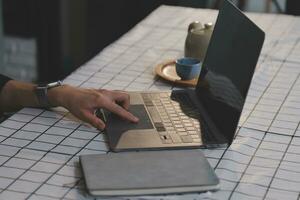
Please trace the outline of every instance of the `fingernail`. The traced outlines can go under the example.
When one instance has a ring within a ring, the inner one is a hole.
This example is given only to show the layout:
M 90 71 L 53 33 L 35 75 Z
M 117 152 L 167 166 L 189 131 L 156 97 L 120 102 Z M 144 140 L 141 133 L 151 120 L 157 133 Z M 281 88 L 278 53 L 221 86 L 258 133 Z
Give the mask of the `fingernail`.
M 103 130 L 105 129 L 105 125 L 100 125 L 99 124 L 98 129 L 102 131 Z
M 134 118 L 134 122 L 138 122 L 139 120 L 139 118 L 135 117 Z

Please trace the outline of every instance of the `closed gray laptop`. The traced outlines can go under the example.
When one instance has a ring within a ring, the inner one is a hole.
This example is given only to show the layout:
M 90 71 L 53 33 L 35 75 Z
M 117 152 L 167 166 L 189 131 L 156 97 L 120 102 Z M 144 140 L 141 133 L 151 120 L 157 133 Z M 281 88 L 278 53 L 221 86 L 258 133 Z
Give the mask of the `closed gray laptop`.
M 256 65 L 264 40 L 264 32 L 231 3 L 226 0 L 220 10 L 205 58 L 203 62 L 198 84 L 195 89 L 190 89 L 168 92 L 142 92 L 130 93 L 131 103 L 130 111 L 141 119 L 138 124 L 133 124 L 123 120 L 111 113 L 105 113 L 107 128 L 106 130 L 110 148 L 114 151 L 145 149 L 195 148 L 204 147 L 212 147 L 227 146 L 232 143 L 238 123 Z
M 200 150 L 166 150 L 162 151 L 153 151 L 131 152 L 112 153 L 99 155 L 86 155 L 80 156 L 80 159 L 86 184 L 86 187 L 90 194 L 98 196 L 116 196 L 165 194 L 176 193 L 201 192 L 211 190 L 217 190 L 219 187 L 219 180 L 213 170 Z

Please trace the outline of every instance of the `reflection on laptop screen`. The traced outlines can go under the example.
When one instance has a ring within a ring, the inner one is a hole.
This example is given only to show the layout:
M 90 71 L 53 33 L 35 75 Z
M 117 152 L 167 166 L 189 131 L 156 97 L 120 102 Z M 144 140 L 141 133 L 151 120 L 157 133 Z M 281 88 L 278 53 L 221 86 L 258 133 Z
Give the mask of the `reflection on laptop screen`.
M 224 1 L 223 6 L 220 10 L 214 30 L 202 68 L 199 81 L 196 90 L 200 101 L 209 117 L 220 132 L 224 134 L 228 141 L 232 141 L 237 124 L 240 117 L 245 100 L 255 68 L 264 39 L 264 33 L 242 13 L 228 2 Z

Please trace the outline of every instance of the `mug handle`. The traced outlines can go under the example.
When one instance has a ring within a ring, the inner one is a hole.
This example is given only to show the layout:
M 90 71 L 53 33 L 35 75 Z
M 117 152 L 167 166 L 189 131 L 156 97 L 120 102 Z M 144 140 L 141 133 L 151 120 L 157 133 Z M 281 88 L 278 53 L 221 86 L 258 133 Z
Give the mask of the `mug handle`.
M 188 31 L 189 31 L 196 28 L 198 29 L 202 29 L 203 28 L 203 24 L 202 26 L 201 22 L 197 21 L 193 21 L 195 22 L 190 23 L 188 27 Z

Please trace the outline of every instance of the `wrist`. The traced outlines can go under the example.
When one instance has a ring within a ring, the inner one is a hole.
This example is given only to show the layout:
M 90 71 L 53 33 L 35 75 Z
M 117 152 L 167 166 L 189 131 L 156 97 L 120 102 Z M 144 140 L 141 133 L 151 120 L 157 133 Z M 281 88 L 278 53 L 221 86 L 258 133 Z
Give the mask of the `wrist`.
M 62 85 L 57 87 L 56 87 L 49 90 L 47 94 L 48 102 L 49 100 L 50 105 L 54 107 L 59 106 L 67 107 L 67 99 L 66 97 L 70 94 L 68 94 L 71 87 L 72 86 L 66 85 Z

